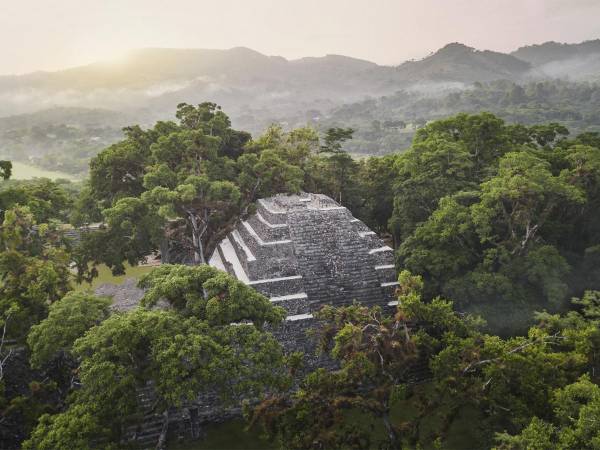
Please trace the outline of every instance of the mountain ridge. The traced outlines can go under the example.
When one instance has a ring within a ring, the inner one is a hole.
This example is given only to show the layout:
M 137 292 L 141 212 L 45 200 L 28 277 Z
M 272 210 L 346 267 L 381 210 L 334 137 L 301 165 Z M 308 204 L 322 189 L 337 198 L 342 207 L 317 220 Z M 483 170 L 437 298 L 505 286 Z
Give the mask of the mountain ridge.
M 600 39 L 576 44 L 547 43 L 522 47 L 510 53 L 481 50 L 456 42 L 450 43 L 420 60 L 407 61 L 397 66 L 385 66 L 363 59 L 334 54 L 293 59 L 267 55 L 246 47 L 235 47 L 224 50 L 217 49 L 147 48 L 134 50 L 120 63 L 103 61 L 53 72 L 36 72 L 28 74 L 0 76 L 0 117 L 32 112 L 55 107 L 80 107 L 116 110 L 135 115 L 142 111 L 149 120 L 169 116 L 176 102 L 185 101 L 192 103 L 210 100 L 219 103 L 235 116 L 247 115 L 248 111 L 259 110 L 262 116 L 275 120 L 291 111 L 316 109 L 322 110 L 371 97 L 390 95 L 400 90 L 439 87 L 459 88 L 477 82 L 504 80 L 519 82 L 524 80 L 557 78 L 594 79 L 600 72 Z
M 467 82 L 520 77 L 529 70 L 553 62 L 581 56 L 600 55 L 600 39 L 573 44 L 561 43 L 552 41 L 521 47 L 510 53 L 481 50 L 456 42 L 450 43 L 421 59 L 406 61 L 396 66 L 378 64 L 364 59 L 336 54 L 288 59 L 281 56 L 270 56 L 244 46 L 223 49 L 171 48 L 150 47 L 132 50 L 124 62 L 101 61 L 54 71 L 38 71 L 20 75 L 0 75 L 0 88 L 90 89 L 124 87 L 129 88 L 143 88 L 166 80 L 177 81 L 194 79 L 200 77 L 214 77 L 237 80 L 252 77 L 285 78 L 307 76 L 301 69 L 315 70 L 347 76 L 358 76 L 362 72 L 379 73 L 381 78 L 404 84 L 414 81 L 452 81 Z

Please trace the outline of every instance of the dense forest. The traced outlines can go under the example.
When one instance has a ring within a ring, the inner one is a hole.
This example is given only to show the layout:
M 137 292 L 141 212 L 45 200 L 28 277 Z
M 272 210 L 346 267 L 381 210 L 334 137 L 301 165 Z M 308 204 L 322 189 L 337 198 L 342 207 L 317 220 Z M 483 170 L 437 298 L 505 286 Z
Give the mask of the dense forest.
M 124 137 L 92 157 L 86 182 L 10 181 L 10 162 L 2 163 L 0 255 L 0 447 L 32 449 L 136 448 L 129 440 L 132 428 L 143 418 L 137 393 L 151 385 L 156 396 L 152 411 L 168 420 L 169 412 L 202 394 L 216 392 L 225 404 L 242 405 L 249 429 L 261 432 L 272 445 L 287 449 L 360 448 L 398 449 L 402 448 L 593 449 L 600 443 L 600 132 L 576 132 L 598 121 L 590 104 L 600 100 L 595 85 L 552 82 L 527 85 L 489 83 L 436 100 L 416 99 L 418 117 L 441 114 L 447 109 L 491 109 L 496 113 L 460 114 L 419 124 L 406 151 L 356 160 L 349 154 L 356 131 L 351 116 L 379 121 L 379 129 L 398 131 L 407 125 L 397 112 L 412 95 L 403 93 L 339 110 L 332 126 L 286 129 L 274 125 L 258 136 L 232 128 L 230 119 L 215 103 L 179 104 L 175 120 L 157 122 L 151 127 L 131 126 L 123 129 Z M 321 192 L 335 199 L 394 245 L 399 284 L 397 309 L 391 314 L 364 306 L 326 307 L 317 313 L 318 351 L 329 355 L 335 365 L 308 371 L 301 367 L 302 355 L 286 353 L 269 331 L 281 323 L 285 314 L 264 296 L 225 273 L 204 264 L 217 243 L 240 220 L 253 212 L 256 200 L 275 193 Z M 167 238 L 191 264 L 163 264 L 139 280 L 145 292 L 139 307 L 121 314 L 110 310 L 110 300 L 83 289 L 104 264 L 117 274 L 159 252 Z M 80 242 L 67 239 L 65 230 L 102 222 L 98 232 L 83 232 Z M 156 448 L 169 445 L 163 432 Z M 384 121 L 393 112 L 396 123 Z
M 541 124 L 556 121 L 566 126 L 575 134 L 585 130 L 600 131 L 600 117 L 598 110 L 600 103 L 600 86 L 596 83 L 557 80 L 520 83 L 504 80 L 485 83 L 477 82 L 467 87 L 455 88 L 446 88 L 440 91 L 422 90 L 406 90 L 382 97 L 344 105 L 321 117 L 319 125 L 326 127 L 341 124 L 355 128 L 357 132 L 353 141 L 348 147 L 349 151 L 365 154 L 385 154 L 408 148 L 412 140 L 415 130 L 428 122 L 461 112 L 477 113 L 483 111 L 489 111 L 508 122 L 529 125 Z
M 352 141 L 347 143 L 346 151 L 362 156 L 390 154 L 408 149 L 417 130 L 429 122 L 461 112 L 476 113 L 488 110 L 509 123 L 532 125 L 559 122 L 575 134 L 584 131 L 600 131 L 600 84 L 593 82 L 581 82 L 557 80 L 518 82 L 502 80 L 451 87 L 400 90 L 392 94 L 336 106 L 328 105 L 324 110 L 310 109 L 279 115 L 265 115 L 259 111 L 247 111 L 233 121 L 250 126 L 249 131 L 256 133 L 274 123 L 288 130 L 308 125 L 323 133 L 333 127 L 352 127 L 355 131 Z M 84 178 L 87 174 L 89 161 L 105 147 L 123 138 L 121 127 L 132 119 L 126 115 L 117 115 L 111 111 L 58 108 L 46 112 L 0 119 L 0 156 L 8 159 L 22 161 L 45 169 L 56 170 Z

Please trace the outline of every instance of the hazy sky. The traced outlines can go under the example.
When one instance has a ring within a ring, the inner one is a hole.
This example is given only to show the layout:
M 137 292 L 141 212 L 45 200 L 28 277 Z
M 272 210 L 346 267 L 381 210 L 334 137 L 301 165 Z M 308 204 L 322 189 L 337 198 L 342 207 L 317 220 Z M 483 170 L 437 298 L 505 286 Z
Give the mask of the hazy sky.
M 523 44 L 540 43 L 549 40 L 576 42 L 600 37 L 600 0 L 0 0 L 0 74 L 21 73 L 40 69 L 53 70 L 113 57 L 124 50 L 143 47 L 225 48 L 244 46 L 272 55 L 280 55 L 290 58 L 338 53 L 367 59 L 384 64 L 396 64 L 413 57 L 422 57 L 449 42 L 458 41 L 482 49 L 509 51 Z

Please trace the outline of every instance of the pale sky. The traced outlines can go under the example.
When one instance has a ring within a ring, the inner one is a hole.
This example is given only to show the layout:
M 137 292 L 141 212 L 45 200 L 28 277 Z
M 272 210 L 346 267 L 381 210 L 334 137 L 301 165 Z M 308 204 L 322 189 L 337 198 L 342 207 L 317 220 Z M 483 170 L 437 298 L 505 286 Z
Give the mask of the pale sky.
M 21 73 L 37 70 L 54 70 L 114 57 L 127 50 L 146 47 L 213 48 L 249 47 L 266 54 L 294 58 L 335 53 L 367 59 L 382 64 L 397 64 L 411 58 L 423 57 L 449 42 L 461 42 L 480 49 L 511 51 L 522 45 L 548 41 L 571 42 L 600 38 L 600 0 L 0 0 L 0 74 Z

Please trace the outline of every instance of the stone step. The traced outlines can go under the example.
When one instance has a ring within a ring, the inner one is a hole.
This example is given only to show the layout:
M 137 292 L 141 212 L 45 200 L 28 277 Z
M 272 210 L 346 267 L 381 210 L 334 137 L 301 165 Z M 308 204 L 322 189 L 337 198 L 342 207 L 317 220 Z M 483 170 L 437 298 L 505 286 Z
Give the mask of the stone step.
M 394 264 L 385 264 L 381 265 L 375 265 L 374 267 L 378 277 L 379 281 L 383 283 L 397 280 L 397 276 L 395 266 Z
M 383 242 L 375 232 L 370 230 L 368 231 L 358 231 L 357 233 L 360 239 L 362 239 L 365 244 L 370 248 L 377 248 L 381 247 L 385 245 Z
M 368 253 L 370 255 L 373 266 L 380 266 L 394 264 L 394 252 L 392 248 L 386 245 L 377 247 L 369 248 Z
M 231 242 L 235 244 L 236 249 L 238 249 L 246 262 L 255 262 L 256 258 L 248 247 L 240 234 L 238 230 L 234 230 L 230 233 L 230 237 L 234 240 Z
M 256 280 L 246 283 L 269 298 L 285 296 L 291 293 L 296 293 L 305 292 L 304 287 L 303 279 L 301 275 L 292 275 L 290 276 Z
M 291 322 L 307 320 L 313 319 L 313 314 L 309 313 L 301 313 L 303 314 L 290 315 L 286 317 L 286 321 L 291 321 Z
M 277 211 L 273 209 L 263 200 L 259 199 L 257 203 L 257 213 L 267 222 L 272 225 L 285 225 L 287 222 L 287 213 L 285 212 Z
M 233 266 L 227 261 L 223 251 L 220 244 L 219 244 L 216 249 L 213 255 L 214 257 L 214 254 L 218 254 L 218 259 L 219 259 L 222 266 L 218 267 L 220 270 L 224 270 L 220 267 L 224 267 L 226 272 L 231 276 L 235 276 L 235 273 L 233 269 Z
M 262 247 L 274 246 L 275 247 L 287 244 L 291 244 L 292 241 L 288 237 L 284 239 L 273 239 L 275 240 L 268 239 L 264 239 L 259 234 L 252 226 L 248 221 L 242 221 L 242 227 L 240 227 L 240 232 L 244 232 L 246 234 L 250 237 L 249 241 L 254 241 L 258 245 Z
M 385 296 L 388 302 L 397 300 L 396 299 L 396 297 L 395 292 L 399 284 L 397 281 L 393 281 L 389 282 L 381 283 L 381 286 Z
M 356 231 L 360 233 L 363 232 L 369 232 L 371 231 L 367 225 L 365 224 L 360 220 L 356 218 L 352 218 L 351 217 L 350 222 L 352 226 Z
M 306 313 L 310 311 L 310 305 L 308 301 L 308 296 L 305 292 L 296 293 L 287 295 L 272 297 L 270 299 L 271 303 L 277 306 L 283 307 L 286 311 L 288 315 L 295 315 L 302 314 Z
M 240 237 L 256 258 L 257 263 L 249 264 L 249 277 L 251 280 L 256 279 L 290 276 L 296 273 L 296 262 L 293 244 L 290 239 L 286 239 L 275 241 L 265 241 L 252 227 L 250 223 L 242 222 L 237 229 Z
M 238 259 L 244 270 L 249 279 L 253 279 L 253 273 L 257 262 L 256 258 L 248 247 L 243 239 L 237 230 L 233 230 L 228 236 L 230 242 L 236 254 Z
M 229 264 L 234 275 L 237 279 L 247 284 L 249 283 L 249 279 L 247 274 L 241 262 L 238 257 L 234 247 L 228 236 L 219 244 L 220 252 L 221 256 L 222 255 L 225 265 Z
M 266 241 L 276 241 L 289 239 L 289 229 L 287 224 L 270 224 L 258 211 L 256 214 L 251 216 L 247 221 L 258 234 Z
M 293 257 L 293 245 L 291 239 L 271 240 L 264 240 L 254 229 L 249 222 L 245 221 L 237 226 L 237 230 L 249 249 L 258 260 L 263 261 L 269 258 L 278 258 Z
M 210 265 L 216 268 L 225 272 L 229 272 L 228 271 L 217 248 L 213 253 L 209 260 L 209 265 Z

